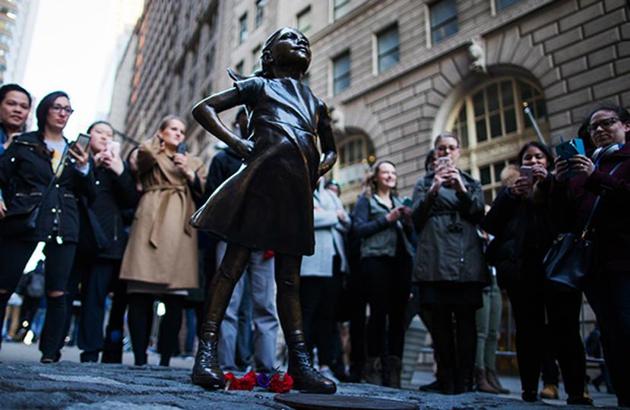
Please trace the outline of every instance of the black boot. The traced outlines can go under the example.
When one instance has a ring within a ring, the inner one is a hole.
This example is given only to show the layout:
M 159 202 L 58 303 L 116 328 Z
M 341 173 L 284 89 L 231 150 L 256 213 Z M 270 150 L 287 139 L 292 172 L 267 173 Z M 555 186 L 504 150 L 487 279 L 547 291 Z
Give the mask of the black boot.
M 401 388 L 401 370 L 402 364 L 400 358 L 396 356 L 392 355 L 385 357 L 383 365 L 383 375 L 383 385 L 388 387 L 397 388 Z
M 192 383 L 206 388 L 213 389 L 221 389 L 225 387 L 224 375 L 219 366 L 218 359 L 218 325 L 214 322 L 205 322 L 202 326 L 197 353 L 195 358 L 195 362 L 192 371 Z
M 473 370 L 469 368 L 458 368 L 454 370 L 455 374 L 454 383 L 454 393 L 457 394 L 465 393 L 473 391 Z
M 290 335 L 287 341 L 289 352 L 289 359 L 288 372 L 292 377 L 294 381 L 294 389 L 304 392 L 311 393 L 332 394 L 336 392 L 336 386 L 334 382 L 323 376 L 314 369 L 310 361 L 310 357 L 307 351 L 303 333 L 299 330 Z
M 377 385 L 383 385 L 383 369 L 382 362 L 380 357 L 368 357 L 366 360 L 365 365 L 363 369 L 363 374 L 362 378 L 367 383 Z

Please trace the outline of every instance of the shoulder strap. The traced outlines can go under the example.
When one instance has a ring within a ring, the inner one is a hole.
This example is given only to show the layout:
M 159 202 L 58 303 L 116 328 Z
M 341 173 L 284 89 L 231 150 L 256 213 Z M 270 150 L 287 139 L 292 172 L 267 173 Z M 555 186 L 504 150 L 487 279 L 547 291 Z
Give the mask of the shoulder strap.
M 584 228 L 580 236 L 583 240 L 585 238 L 590 228 L 594 214 L 601 200 L 601 195 L 598 195 L 595 200 L 594 204 L 588 218 Z M 608 174 L 612 176 L 623 163 L 624 162 L 618 162 Z

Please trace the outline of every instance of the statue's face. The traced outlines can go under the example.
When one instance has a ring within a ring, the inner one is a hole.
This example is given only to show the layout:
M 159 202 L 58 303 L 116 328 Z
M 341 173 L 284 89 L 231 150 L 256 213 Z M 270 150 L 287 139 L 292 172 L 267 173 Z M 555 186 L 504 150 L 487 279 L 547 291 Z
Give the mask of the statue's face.
M 302 65 L 304 73 L 310 64 L 311 56 L 310 44 L 308 40 L 303 34 L 296 30 L 289 28 L 284 28 L 274 42 L 271 48 L 271 56 L 275 64 L 283 66 L 296 65 Z

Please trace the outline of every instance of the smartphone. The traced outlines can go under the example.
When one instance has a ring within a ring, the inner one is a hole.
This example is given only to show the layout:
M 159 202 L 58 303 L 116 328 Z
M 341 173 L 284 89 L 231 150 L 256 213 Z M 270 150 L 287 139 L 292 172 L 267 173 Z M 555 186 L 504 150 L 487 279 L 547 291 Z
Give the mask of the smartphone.
M 187 146 L 185 142 L 182 142 L 178 144 L 176 149 L 176 153 L 181 154 L 186 154 L 187 150 Z
M 436 165 L 436 169 L 437 169 L 448 166 L 451 164 L 451 160 L 450 157 L 444 156 L 446 157 L 441 157 L 437 158 Z
M 561 142 L 556 148 L 556 154 L 563 160 L 567 160 L 576 155 L 585 155 L 585 149 L 583 140 L 579 138 L 573 138 L 568 141 Z
M 527 181 L 529 185 L 533 185 L 533 171 L 531 166 L 525 166 L 525 165 L 520 167 L 520 175 L 527 178 Z
M 82 150 L 87 152 L 87 148 L 88 148 L 91 137 L 90 135 L 86 134 L 80 133 L 77 138 L 71 145 L 72 146 L 79 145 L 82 149 Z
M 111 153 L 113 157 L 117 157 L 120 156 L 120 143 L 116 141 L 109 141 L 107 144 L 107 148 L 110 153 Z

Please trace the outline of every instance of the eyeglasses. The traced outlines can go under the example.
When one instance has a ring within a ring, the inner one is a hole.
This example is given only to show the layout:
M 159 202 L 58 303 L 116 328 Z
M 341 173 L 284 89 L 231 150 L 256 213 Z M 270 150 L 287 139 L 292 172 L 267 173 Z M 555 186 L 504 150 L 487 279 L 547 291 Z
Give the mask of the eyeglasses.
M 607 118 L 593 123 L 588 125 L 587 130 L 589 134 L 593 134 L 600 126 L 607 129 L 611 127 L 620 120 L 619 118 L 615 117 L 610 117 L 612 118 Z
M 459 147 L 454 145 L 440 145 L 435 148 L 435 149 L 440 152 L 445 152 L 448 150 L 452 152 L 460 148 Z
M 59 112 L 64 111 L 66 114 L 71 115 L 74 111 L 71 107 L 58 105 L 54 105 L 49 109 L 52 111 Z

